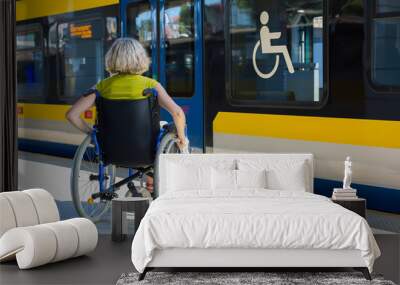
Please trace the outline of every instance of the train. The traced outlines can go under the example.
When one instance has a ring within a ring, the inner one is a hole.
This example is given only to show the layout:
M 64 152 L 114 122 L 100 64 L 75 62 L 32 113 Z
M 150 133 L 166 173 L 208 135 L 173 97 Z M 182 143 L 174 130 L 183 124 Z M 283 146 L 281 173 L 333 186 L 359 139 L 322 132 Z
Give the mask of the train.
M 387 212 L 400 213 L 400 3 L 396 0 L 135 0 L 59 0 L 21 0 L 17 3 L 17 77 L 19 150 L 71 157 L 84 137 L 65 120 L 65 112 L 83 92 L 108 75 L 104 69 L 104 54 L 116 38 L 124 36 L 137 38 L 146 48 L 152 61 L 150 70 L 145 74 L 158 80 L 185 111 L 188 124 L 188 135 L 195 152 L 302 152 L 315 154 L 315 193 L 330 196 L 333 188 L 340 187 L 343 174 L 343 161 L 349 155 L 353 162 L 353 187 L 357 188 L 359 196 L 367 198 L 368 208 Z M 82 115 L 90 124 L 95 122 L 95 108 Z M 167 113 L 162 113 L 163 119 L 170 120 Z

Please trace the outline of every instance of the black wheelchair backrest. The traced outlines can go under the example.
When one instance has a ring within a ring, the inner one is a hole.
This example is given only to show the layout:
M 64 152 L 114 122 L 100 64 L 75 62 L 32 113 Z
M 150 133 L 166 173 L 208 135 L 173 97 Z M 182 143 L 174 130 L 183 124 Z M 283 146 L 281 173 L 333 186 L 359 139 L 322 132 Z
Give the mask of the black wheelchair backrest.
M 105 164 L 112 164 L 123 167 L 138 168 L 153 165 L 155 157 L 157 138 L 160 130 L 159 121 L 159 108 L 157 102 L 157 98 L 152 96 L 138 100 L 110 100 L 100 96 L 96 98 L 97 116 L 97 123 L 99 143 L 102 154 L 102 159 Z

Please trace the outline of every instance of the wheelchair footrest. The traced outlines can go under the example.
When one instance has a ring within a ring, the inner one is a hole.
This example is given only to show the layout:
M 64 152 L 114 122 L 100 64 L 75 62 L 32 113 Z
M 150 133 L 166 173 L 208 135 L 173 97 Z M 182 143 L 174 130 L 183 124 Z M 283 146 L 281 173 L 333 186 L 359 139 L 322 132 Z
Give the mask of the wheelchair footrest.
M 102 200 L 111 200 L 118 197 L 118 194 L 114 192 L 106 191 L 104 192 L 100 192 L 92 194 L 91 197 L 93 200 L 99 198 Z

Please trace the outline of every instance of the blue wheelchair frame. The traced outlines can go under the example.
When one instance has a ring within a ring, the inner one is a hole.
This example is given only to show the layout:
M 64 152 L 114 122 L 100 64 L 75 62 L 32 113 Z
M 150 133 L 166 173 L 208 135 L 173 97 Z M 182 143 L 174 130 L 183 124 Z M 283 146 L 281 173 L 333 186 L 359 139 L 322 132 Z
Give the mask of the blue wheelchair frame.
M 96 155 L 99 159 L 98 175 L 100 176 L 98 178 L 99 182 L 99 192 L 102 193 L 111 190 L 105 188 L 105 169 L 106 167 L 102 160 L 100 146 L 97 137 L 97 130 L 95 127 L 94 129 L 90 135 L 91 135 L 91 140 L 94 145 L 95 146 L 94 151 Z M 160 131 L 157 138 L 156 149 L 155 151 L 157 151 L 161 141 L 165 134 L 169 131 L 169 127 L 163 127 Z M 114 186 L 117 186 L 117 188 L 126 183 L 130 181 L 128 181 L 123 180 L 115 184 L 110 186 L 112 192 L 114 191 Z M 134 176 L 134 169 L 130 168 L 128 168 L 128 175 L 127 179 Z M 133 178 L 129 180 L 132 180 L 136 178 L 136 177 Z M 170 125 L 171 123 L 167 124 Z M 120 183 L 123 182 L 125 183 Z
M 110 198 L 114 197 L 115 188 L 116 190 L 123 185 L 133 180 L 142 174 L 145 174 L 151 170 L 153 166 L 137 170 L 135 173 L 133 168 L 128 168 L 128 177 L 112 185 L 106 189 L 105 180 L 105 172 L 106 166 L 102 159 L 102 154 L 99 142 L 97 136 L 98 129 L 97 131 L 96 125 L 90 135 L 91 140 L 95 147 L 94 151 L 99 160 L 98 174 L 99 188 L 99 192 L 92 195 L 93 199 L 100 197 L 105 193 L 109 194 Z M 155 151 L 157 152 L 162 139 L 168 133 L 171 128 L 172 123 L 169 123 L 162 128 L 161 128 L 159 133 L 157 139 Z M 154 89 L 147 89 L 143 91 L 143 94 L 151 93 L 152 97 L 157 98 L 157 91 Z M 100 96 L 99 92 L 96 90 L 94 90 L 96 97 Z

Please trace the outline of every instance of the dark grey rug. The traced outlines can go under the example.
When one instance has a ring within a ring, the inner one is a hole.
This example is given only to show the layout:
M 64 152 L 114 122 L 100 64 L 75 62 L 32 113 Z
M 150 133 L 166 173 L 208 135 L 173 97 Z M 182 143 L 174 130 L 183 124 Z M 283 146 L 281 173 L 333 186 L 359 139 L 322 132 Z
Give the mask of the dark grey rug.
M 123 274 L 117 282 L 117 285 L 138 285 L 155 284 L 160 285 L 167 284 L 176 285 L 197 284 L 228 285 L 264 284 L 269 285 L 292 285 L 305 284 L 309 285 L 313 284 L 322 285 L 357 285 L 361 284 L 376 285 L 396 285 L 393 282 L 385 280 L 380 276 L 373 275 L 373 281 L 366 280 L 360 272 L 320 272 L 316 273 L 310 272 L 148 272 L 144 280 L 138 282 L 138 273 L 133 273 Z

